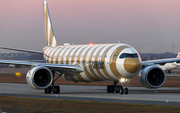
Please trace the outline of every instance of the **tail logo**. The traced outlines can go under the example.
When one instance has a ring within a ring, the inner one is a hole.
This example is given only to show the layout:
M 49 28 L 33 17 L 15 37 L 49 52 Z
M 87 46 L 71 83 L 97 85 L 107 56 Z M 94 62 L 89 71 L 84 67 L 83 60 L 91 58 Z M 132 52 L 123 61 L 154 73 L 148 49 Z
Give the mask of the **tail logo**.
M 179 52 L 176 58 L 180 58 L 180 52 Z
M 47 1 L 45 1 L 43 2 L 44 6 L 43 4 L 44 8 L 44 12 L 45 26 L 45 32 L 46 38 L 47 46 L 58 46 L 57 43 L 56 39 L 55 38 L 53 29 L 50 16 L 48 8 Z

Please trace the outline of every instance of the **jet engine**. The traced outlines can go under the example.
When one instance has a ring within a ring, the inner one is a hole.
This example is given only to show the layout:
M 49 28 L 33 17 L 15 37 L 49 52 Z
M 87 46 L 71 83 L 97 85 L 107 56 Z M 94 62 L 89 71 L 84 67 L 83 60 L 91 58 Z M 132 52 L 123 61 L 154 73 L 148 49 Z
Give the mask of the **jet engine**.
M 46 67 L 40 66 L 36 66 L 38 67 L 35 67 L 29 70 L 26 76 L 26 80 L 27 82 L 32 88 L 37 89 L 44 89 L 50 86 L 52 82 L 53 78 L 53 76 L 50 70 Z
M 152 65 L 152 66 L 145 67 L 145 68 L 141 70 L 139 77 L 139 79 L 142 85 L 147 88 L 158 88 L 162 86 L 164 84 L 166 77 L 164 70 L 163 71 L 160 67 Z

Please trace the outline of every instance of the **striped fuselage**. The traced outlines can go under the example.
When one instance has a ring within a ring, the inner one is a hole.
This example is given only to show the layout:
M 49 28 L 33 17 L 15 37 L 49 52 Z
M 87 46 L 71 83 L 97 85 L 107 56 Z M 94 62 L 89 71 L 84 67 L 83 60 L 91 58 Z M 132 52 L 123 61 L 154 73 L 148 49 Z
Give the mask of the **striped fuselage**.
M 131 78 L 138 74 L 141 68 L 141 59 L 139 55 L 136 50 L 132 47 L 128 45 L 124 44 L 96 44 L 92 45 L 71 45 L 67 46 L 47 47 L 43 48 L 44 54 L 44 58 L 46 62 L 46 63 L 57 64 L 69 65 L 76 64 L 82 66 L 84 70 L 84 72 L 80 73 L 77 75 L 63 75 L 64 79 L 71 81 L 79 81 L 86 82 L 97 81 L 110 80 L 114 80 L 118 81 L 121 78 Z M 137 53 L 138 57 L 136 58 L 119 58 L 119 56 L 124 53 Z

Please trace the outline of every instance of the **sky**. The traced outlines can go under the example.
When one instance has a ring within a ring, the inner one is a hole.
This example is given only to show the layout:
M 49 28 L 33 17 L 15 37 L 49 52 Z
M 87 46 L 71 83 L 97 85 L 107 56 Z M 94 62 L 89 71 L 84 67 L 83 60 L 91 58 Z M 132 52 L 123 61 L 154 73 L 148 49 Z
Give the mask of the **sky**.
M 130 45 L 134 47 L 138 52 L 145 53 L 156 53 L 173 52 L 173 44 L 174 46 L 174 53 L 180 52 L 180 0 L 47 0 L 52 23 L 56 39 L 59 45 L 61 45 L 64 43 L 83 44 L 87 44 L 91 42 L 95 44 L 110 43 L 125 43 Z M 11 47 L 32 50 L 40 51 L 46 46 L 45 37 L 45 33 L 43 13 L 43 9 L 42 0 L 1 0 L 0 3 L 0 46 Z M 2 49 L 0 52 L 4 52 Z

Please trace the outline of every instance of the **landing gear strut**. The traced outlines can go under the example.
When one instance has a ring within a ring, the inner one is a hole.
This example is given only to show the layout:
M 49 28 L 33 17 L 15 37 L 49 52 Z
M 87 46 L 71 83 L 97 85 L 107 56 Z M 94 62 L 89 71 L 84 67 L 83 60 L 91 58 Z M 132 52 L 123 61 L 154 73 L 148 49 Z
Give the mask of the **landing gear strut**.
M 171 73 L 171 70 L 168 70 L 168 73 Z
M 128 88 L 125 88 L 125 92 L 123 93 L 128 94 Z
M 52 91 L 53 93 L 60 93 L 60 87 L 58 85 L 54 85 L 54 83 L 59 77 L 63 75 L 61 74 L 59 72 L 54 71 L 52 73 L 53 74 L 53 81 L 52 81 L 52 84 L 47 88 L 44 89 L 44 92 L 45 94 L 50 94 Z M 59 76 L 57 78 L 55 78 L 55 74 Z M 54 78 L 55 78 L 55 79 Z
M 118 93 L 123 94 L 128 94 L 128 87 L 127 89 L 125 83 L 122 83 L 122 85 L 117 85 L 118 81 L 114 81 L 114 84 L 112 85 L 108 85 L 107 88 L 107 93 L 114 93 L 115 90 L 117 94 Z
M 122 87 L 120 91 L 120 94 L 124 94 L 122 93 L 127 94 L 128 94 L 128 88 L 126 87 L 126 83 L 125 82 L 121 83 L 122 85 Z

